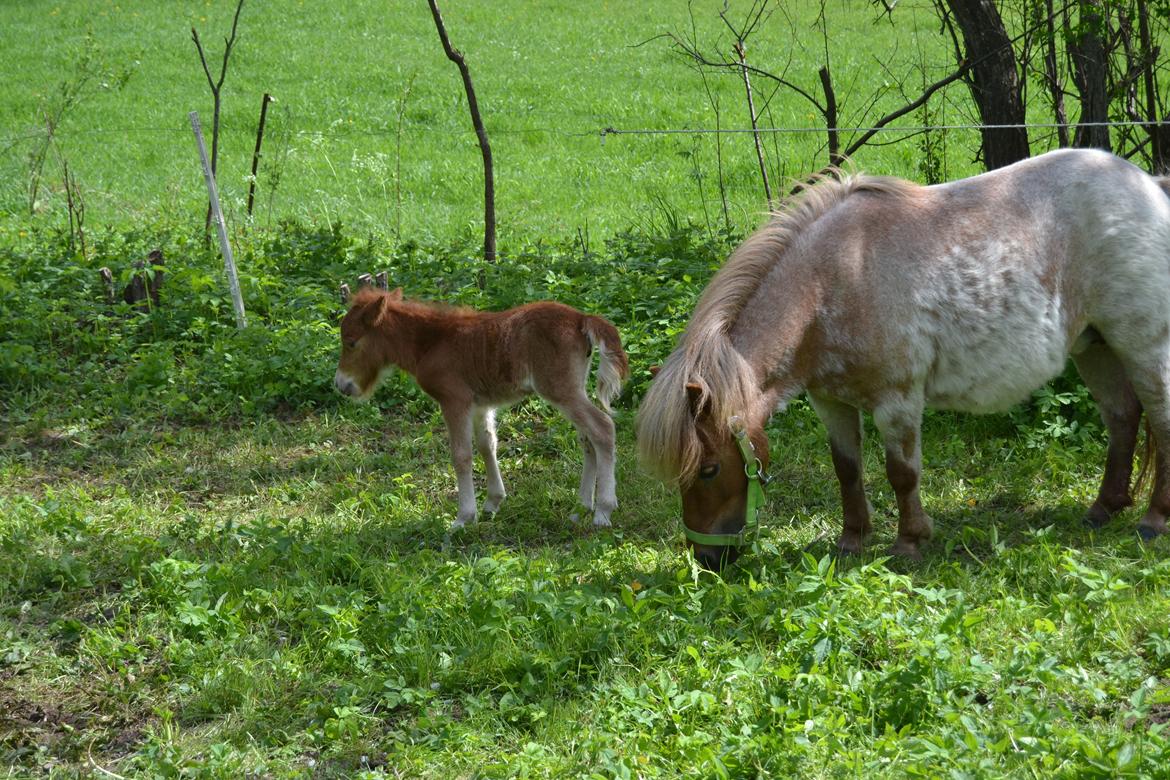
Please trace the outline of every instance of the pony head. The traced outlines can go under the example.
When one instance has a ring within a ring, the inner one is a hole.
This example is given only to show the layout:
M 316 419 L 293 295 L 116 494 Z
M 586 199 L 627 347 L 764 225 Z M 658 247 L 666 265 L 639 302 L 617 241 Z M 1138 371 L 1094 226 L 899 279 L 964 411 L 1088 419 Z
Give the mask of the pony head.
M 638 412 L 637 431 L 639 457 L 643 467 L 659 478 L 678 487 L 681 496 L 682 520 L 697 562 L 715 572 L 738 557 L 745 531 L 755 524 L 755 509 L 750 476 L 759 481 L 768 464 L 768 445 L 762 422 L 767 418 L 756 411 L 758 393 L 753 393 L 754 374 L 741 355 L 725 342 L 714 349 L 707 343 L 692 350 L 681 346 L 659 370 Z M 707 339 L 693 335 L 688 345 L 695 346 Z M 722 334 L 713 331 L 709 338 L 722 341 Z
M 350 307 L 340 324 L 341 353 L 334 379 L 335 386 L 343 394 L 355 400 L 366 401 L 373 394 L 383 374 L 392 362 L 390 332 L 394 305 L 402 300 L 401 287 L 389 293 L 372 288 L 362 288 L 350 299 Z

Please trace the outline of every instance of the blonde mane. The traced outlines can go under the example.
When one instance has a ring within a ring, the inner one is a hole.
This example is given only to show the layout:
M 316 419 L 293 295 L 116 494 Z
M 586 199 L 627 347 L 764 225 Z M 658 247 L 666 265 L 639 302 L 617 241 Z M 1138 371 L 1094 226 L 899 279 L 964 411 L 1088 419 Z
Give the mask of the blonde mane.
M 716 420 L 745 412 L 752 398 L 760 393 L 761 378 L 730 341 L 730 333 L 752 295 L 795 237 L 854 193 L 859 191 L 906 194 L 920 186 L 895 178 L 846 174 L 834 169 L 818 175 L 772 212 L 770 221 L 738 247 L 705 288 L 679 344 L 662 365 L 638 411 L 636 426 L 639 461 L 648 472 L 667 483 L 689 484 L 698 470 L 703 448 L 697 432 L 695 410 L 702 409 Z

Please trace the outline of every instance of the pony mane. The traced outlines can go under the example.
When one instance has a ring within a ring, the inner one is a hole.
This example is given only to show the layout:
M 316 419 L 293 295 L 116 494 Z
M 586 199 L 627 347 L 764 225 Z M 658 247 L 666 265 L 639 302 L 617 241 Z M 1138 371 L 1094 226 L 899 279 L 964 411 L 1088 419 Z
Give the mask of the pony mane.
M 684 485 L 692 481 L 699 468 L 703 448 L 696 427 L 697 409 L 720 421 L 745 413 L 758 395 L 762 378 L 730 341 L 730 333 L 754 292 L 796 237 L 854 193 L 867 192 L 908 195 L 921 186 L 896 178 L 846 174 L 835 168 L 824 171 L 800 187 L 771 213 L 771 219 L 735 250 L 705 288 L 678 346 L 662 365 L 639 408 L 636 424 L 638 456 L 643 468 L 662 481 Z

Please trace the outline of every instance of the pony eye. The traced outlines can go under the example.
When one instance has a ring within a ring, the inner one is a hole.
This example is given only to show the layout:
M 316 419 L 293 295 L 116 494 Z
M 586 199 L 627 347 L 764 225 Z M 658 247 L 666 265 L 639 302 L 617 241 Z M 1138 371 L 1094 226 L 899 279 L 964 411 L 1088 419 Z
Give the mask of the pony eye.
M 351 349 L 356 346 L 356 340 L 347 340 L 343 342 L 345 347 Z
M 714 478 L 720 471 L 720 465 L 716 463 L 701 466 L 698 475 L 701 480 L 709 480 Z

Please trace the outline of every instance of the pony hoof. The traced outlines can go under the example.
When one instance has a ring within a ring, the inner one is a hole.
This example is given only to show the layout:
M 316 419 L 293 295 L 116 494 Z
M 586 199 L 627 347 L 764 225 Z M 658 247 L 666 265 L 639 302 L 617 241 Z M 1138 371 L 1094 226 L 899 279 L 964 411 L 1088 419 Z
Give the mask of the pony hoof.
M 476 522 L 476 518 L 474 515 L 470 517 L 457 517 L 455 521 L 452 524 L 452 529 L 455 530 L 464 528 L 467 524 Z
M 1142 541 L 1146 542 L 1150 542 L 1167 532 L 1150 526 L 1139 525 L 1137 529 L 1138 534 Z
M 612 527 L 612 523 L 608 518 L 595 515 L 593 519 L 593 526 L 596 528 L 608 528 Z
M 915 561 L 922 561 L 922 553 L 917 542 L 908 540 L 897 539 L 891 547 L 889 551 L 891 555 L 904 559 Z
M 1087 512 L 1084 517 L 1083 521 L 1085 525 L 1092 529 L 1100 529 L 1107 525 L 1112 519 L 1112 515 L 1101 506 L 1094 504 Z
M 836 552 L 838 557 L 845 557 L 860 556 L 863 551 L 863 544 L 859 541 L 839 541 L 836 547 Z

